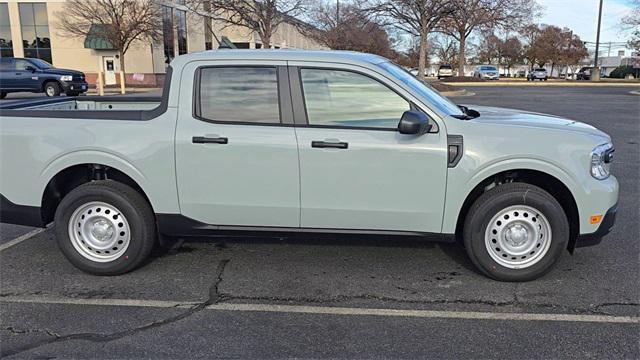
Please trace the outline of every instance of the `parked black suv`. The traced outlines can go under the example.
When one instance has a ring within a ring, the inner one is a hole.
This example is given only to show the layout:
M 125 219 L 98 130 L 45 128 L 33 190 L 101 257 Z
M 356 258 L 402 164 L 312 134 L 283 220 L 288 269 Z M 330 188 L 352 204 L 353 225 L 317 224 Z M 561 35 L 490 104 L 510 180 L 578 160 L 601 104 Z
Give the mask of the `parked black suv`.
M 40 59 L 32 58 L 24 58 L 2 57 L 0 60 L 0 99 L 5 98 L 7 93 L 14 92 L 43 92 L 48 96 L 57 96 L 63 92 L 69 96 L 76 96 L 87 91 L 88 85 L 85 79 L 85 74 L 78 71 L 56 68 L 47 62 Z

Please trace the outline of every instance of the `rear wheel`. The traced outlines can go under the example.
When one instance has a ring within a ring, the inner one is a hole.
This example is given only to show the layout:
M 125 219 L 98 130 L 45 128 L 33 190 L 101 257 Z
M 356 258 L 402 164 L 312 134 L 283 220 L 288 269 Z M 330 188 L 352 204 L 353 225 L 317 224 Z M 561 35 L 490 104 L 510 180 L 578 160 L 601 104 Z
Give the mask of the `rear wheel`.
M 486 275 L 499 281 L 529 281 L 537 278 L 549 271 L 567 246 L 569 235 L 569 226 L 567 218 L 561 205 L 548 193 L 539 187 L 522 183 L 509 183 L 494 188 L 486 192 L 477 199 L 469 210 L 465 223 L 463 236 L 467 252 L 473 263 Z
M 56 210 L 55 218 L 57 242 L 64 255 L 74 266 L 88 273 L 99 275 L 116 275 L 125 273 L 138 267 L 149 255 L 156 240 L 155 219 L 150 206 L 140 194 L 129 186 L 109 180 L 89 182 L 78 187 L 65 196 Z
M 80 92 L 74 91 L 70 91 L 66 92 L 66 95 L 69 96 L 77 96 L 81 93 Z
M 45 94 L 50 97 L 56 96 L 60 96 L 61 90 L 60 85 L 56 82 L 49 82 L 45 84 L 44 89 Z

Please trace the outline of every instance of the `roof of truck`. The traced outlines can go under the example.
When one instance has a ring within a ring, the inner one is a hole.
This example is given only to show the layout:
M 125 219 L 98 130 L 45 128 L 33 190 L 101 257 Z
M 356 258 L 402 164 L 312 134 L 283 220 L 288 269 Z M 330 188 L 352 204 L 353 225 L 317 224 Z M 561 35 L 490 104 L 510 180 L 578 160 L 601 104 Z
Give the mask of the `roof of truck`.
M 284 61 L 315 61 L 324 62 L 355 63 L 365 63 L 376 64 L 390 60 L 380 56 L 366 53 L 347 51 L 325 50 L 305 50 L 283 49 L 260 49 L 256 50 L 240 49 L 219 49 L 187 54 L 175 58 L 172 63 L 172 67 L 181 66 L 191 61 L 204 60 L 216 60 L 220 59 L 233 60 L 261 60 Z

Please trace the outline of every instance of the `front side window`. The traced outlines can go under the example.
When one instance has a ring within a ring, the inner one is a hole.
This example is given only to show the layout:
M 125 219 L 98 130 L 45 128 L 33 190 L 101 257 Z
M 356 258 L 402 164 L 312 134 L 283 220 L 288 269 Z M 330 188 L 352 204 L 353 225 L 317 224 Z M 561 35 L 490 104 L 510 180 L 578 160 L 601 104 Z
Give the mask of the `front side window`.
M 277 76 L 276 67 L 215 67 L 200 69 L 199 105 L 196 111 L 196 115 L 206 120 L 230 122 L 271 123 L 280 123 L 280 117 Z
M 410 104 L 396 93 L 381 83 L 367 76 L 353 72 L 340 70 L 318 69 L 301 69 L 301 77 L 309 125 L 321 125 L 326 126 L 384 128 L 396 129 L 403 112 L 410 110 Z
M 46 3 L 19 3 L 19 11 L 24 51 L 24 56 L 30 58 L 40 58 L 52 64 L 51 48 L 51 44 Z

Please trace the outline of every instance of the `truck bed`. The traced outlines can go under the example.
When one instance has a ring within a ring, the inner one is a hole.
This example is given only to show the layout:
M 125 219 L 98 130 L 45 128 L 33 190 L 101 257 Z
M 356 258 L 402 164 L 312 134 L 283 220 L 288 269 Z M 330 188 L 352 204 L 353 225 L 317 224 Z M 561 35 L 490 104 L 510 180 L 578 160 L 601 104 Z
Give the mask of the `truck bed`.
M 80 96 L 76 97 L 64 97 L 7 101 L 0 104 L 0 116 L 15 117 L 37 117 L 60 118 L 78 118 L 99 119 L 104 118 L 128 120 L 147 120 L 162 113 L 162 97 L 146 96 Z

